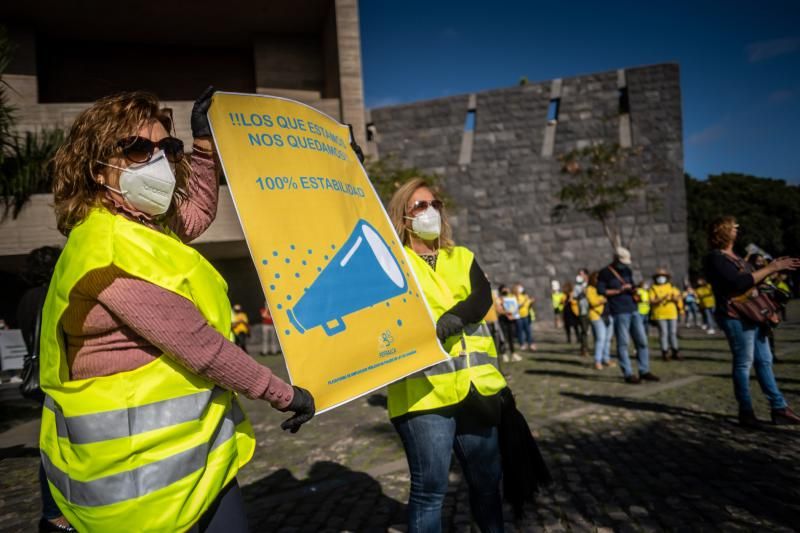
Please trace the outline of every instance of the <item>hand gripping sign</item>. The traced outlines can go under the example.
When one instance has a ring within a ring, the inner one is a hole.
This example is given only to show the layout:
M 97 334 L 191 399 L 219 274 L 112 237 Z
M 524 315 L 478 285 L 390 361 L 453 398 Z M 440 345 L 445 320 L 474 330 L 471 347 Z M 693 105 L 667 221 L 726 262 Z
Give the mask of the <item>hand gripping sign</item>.
M 312 391 L 319 411 L 327 410 L 448 358 L 436 339 L 434 322 L 393 227 L 350 144 L 349 128 L 305 104 L 277 97 L 216 92 L 208 115 L 215 142 L 243 230 L 271 311 L 292 383 Z

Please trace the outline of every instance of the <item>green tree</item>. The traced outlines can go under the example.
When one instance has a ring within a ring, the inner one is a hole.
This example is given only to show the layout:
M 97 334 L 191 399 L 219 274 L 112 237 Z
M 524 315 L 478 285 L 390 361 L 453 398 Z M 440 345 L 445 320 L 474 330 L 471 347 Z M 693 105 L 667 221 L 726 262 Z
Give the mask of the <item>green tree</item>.
M 0 195 L 3 199 L 4 205 L 2 219 L 10 213 L 15 219 L 32 194 L 43 193 L 49 193 L 52 188 L 52 181 L 51 164 L 53 156 L 64 141 L 64 132 L 59 129 L 45 129 L 38 132 L 26 132 L 24 136 L 15 136 L 12 140 L 11 151 L 0 166 Z
M 23 137 L 14 133 L 15 122 L 14 109 L 9 103 L 7 94 L 8 84 L 2 78 L 11 62 L 15 46 L 9 41 L 6 29 L 0 25 L 0 201 L 3 205 L 3 211 L 0 220 L 4 219 L 10 212 L 15 219 L 32 194 L 49 192 L 51 188 L 50 162 L 59 146 L 63 143 L 64 135 L 60 129 L 45 129 L 38 132 L 26 132 Z
M 14 48 L 10 41 L 5 27 L 0 26 L 0 165 L 12 145 L 13 137 L 12 131 L 14 120 L 14 108 L 9 104 L 7 92 L 9 87 L 6 81 L 2 79 L 12 59 Z
M 771 179 L 736 173 L 725 173 L 718 175 L 710 175 L 707 180 L 698 180 L 685 173 L 685 180 L 687 199 L 690 272 L 695 276 L 703 271 L 703 260 L 708 251 L 707 242 L 707 230 L 709 223 L 719 216 L 734 215 L 740 225 L 739 236 L 736 245 L 738 253 L 743 254 L 745 246 L 750 243 L 756 244 L 772 255 L 800 255 L 800 186 L 788 184 L 783 180 Z
M 562 165 L 561 172 L 567 177 L 567 181 L 558 193 L 558 202 L 553 211 L 554 218 L 561 219 L 569 210 L 582 213 L 599 222 L 612 248 L 623 246 L 629 246 L 635 235 L 635 225 L 626 236 L 617 221 L 617 213 L 635 198 L 644 194 L 648 211 L 653 212 L 659 207 L 653 198 L 647 194 L 645 181 L 641 176 L 641 148 L 627 148 L 604 142 L 598 142 L 582 148 L 577 148 L 558 157 Z

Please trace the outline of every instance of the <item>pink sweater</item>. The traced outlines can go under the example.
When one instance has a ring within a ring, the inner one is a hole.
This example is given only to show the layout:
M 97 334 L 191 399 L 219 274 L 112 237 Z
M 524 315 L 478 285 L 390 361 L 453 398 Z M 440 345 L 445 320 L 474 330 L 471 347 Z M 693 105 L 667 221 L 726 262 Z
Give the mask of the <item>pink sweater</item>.
M 131 276 L 113 265 L 104 269 L 91 271 L 74 287 L 62 321 L 68 344 L 67 358 L 72 379 L 83 379 L 132 370 L 148 363 L 164 352 L 192 371 L 207 378 L 223 387 L 243 394 L 248 397 L 265 399 L 278 409 L 287 408 L 293 397 L 293 388 L 257 362 L 209 325 L 191 301 L 151 283 Z M 171 228 L 186 243 L 203 233 L 215 218 L 218 193 L 217 173 L 213 159 L 196 153 L 192 156 L 192 172 L 187 186 L 192 196 L 178 208 L 177 227 Z M 129 212 L 123 207 L 119 213 L 139 221 L 142 214 Z

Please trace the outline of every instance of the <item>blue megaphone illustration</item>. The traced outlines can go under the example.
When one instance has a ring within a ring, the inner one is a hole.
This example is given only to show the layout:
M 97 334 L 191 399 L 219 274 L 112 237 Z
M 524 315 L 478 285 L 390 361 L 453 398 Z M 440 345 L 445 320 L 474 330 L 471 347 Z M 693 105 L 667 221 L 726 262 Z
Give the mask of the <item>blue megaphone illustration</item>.
M 361 218 L 356 224 L 348 239 L 340 248 L 338 252 L 310 286 L 293 308 L 287 311 L 290 322 L 301 333 L 320 325 L 329 337 L 345 330 L 344 316 L 405 293 L 407 289 L 407 281 L 388 245 L 373 226 Z

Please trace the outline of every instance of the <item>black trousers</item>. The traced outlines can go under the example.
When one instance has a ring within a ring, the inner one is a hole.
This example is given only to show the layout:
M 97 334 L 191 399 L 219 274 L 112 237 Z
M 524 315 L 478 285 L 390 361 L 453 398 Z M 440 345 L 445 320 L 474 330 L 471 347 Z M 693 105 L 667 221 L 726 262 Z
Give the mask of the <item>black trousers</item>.
M 507 351 L 508 354 L 514 353 L 514 340 L 515 336 L 514 323 L 510 320 L 504 316 L 499 318 L 500 325 L 504 335 L 506 343 Z

